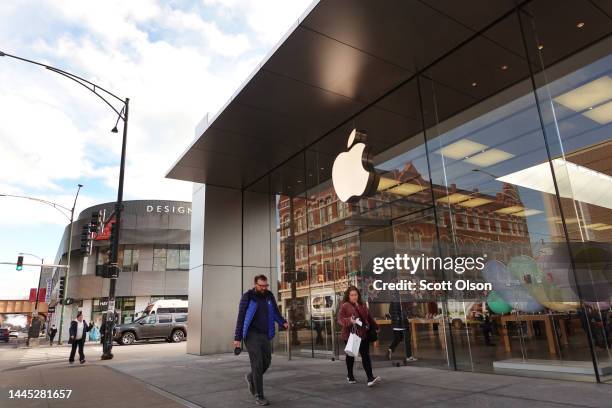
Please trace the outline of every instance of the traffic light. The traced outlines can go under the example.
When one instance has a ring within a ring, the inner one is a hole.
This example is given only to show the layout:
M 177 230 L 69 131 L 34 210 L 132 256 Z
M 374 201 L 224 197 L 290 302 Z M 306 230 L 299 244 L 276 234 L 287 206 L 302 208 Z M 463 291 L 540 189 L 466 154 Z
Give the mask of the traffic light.
M 23 268 L 23 261 L 24 257 L 22 256 L 18 256 L 17 260 L 16 269 L 17 271 L 21 271 Z
M 92 212 L 89 227 L 89 232 L 98 234 L 100 231 L 101 226 L 102 222 L 102 215 L 101 211 L 94 211 L 96 212 Z
M 81 237 L 80 251 L 84 254 L 88 254 L 89 253 L 90 241 L 90 226 L 85 224 L 82 228 Z
M 66 278 L 64 277 L 60 277 L 59 280 L 59 286 L 58 297 L 60 301 L 60 302 L 64 299 L 65 291 L 65 282 Z

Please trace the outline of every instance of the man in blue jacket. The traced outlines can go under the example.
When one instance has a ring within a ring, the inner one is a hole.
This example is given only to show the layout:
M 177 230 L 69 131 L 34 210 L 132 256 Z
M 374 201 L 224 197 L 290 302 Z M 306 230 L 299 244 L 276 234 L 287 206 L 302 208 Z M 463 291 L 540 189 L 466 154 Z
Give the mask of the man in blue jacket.
M 239 348 L 243 339 L 250 357 L 251 372 L 245 375 L 251 394 L 255 396 L 257 405 L 269 405 L 263 394 L 263 375 L 270 365 L 271 361 L 271 341 L 275 334 L 275 321 L 286 329 L 288 324 L 280 313 L 273 294 L 269 290 L 268 278 L 264 275 L 257 275 L 254 279 L 254 287 L 243 294 L 239 305 L 239 309 L 235 332 L 234 343 L 235 348 Z

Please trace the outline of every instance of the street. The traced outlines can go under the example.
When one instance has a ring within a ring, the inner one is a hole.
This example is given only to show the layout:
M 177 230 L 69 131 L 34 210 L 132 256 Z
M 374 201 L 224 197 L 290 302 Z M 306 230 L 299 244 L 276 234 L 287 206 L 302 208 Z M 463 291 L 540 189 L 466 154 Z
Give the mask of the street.
M 85 349 L 87 363 L 69 365 L 67 359 L 70 349 L 66 346 L 43 347 L 26 349 L 0 346 L 0 406 L 5 407 L 100 407 L 252 407 L 253 400 L 245 386 L 243 375 L 248 369 L 248 354 L 243 352 L 239 357 L 229 354 L 198 356 L 185 354 L 186 343 L 167 343 L 163 341 L 113 347 L 114 360 L 100 361 L 100 345 L 88 344 Z M 266 396 L 274 407 L 321 407 L 338 406 L 391 407 L 404 406 L 408 403 L 431 407 L 607 407 L 612 399 L 612 388 L 608 385 L 443 370 L 413 366 L 392 367 L 387 364 L 379 364 L 374 370 L 384 379 L 380 385 L 371 389 L 364 386 L 362 371 L 357 373 L 358 385 L 346 384 L 344 362 L 305 358 L 294 358 L 289 362 L 285 356 L 275 355 L 270 369 L 265 378 Z M 24 390 L 71 391 L 70 398 L 10 398 L 11 394 Z

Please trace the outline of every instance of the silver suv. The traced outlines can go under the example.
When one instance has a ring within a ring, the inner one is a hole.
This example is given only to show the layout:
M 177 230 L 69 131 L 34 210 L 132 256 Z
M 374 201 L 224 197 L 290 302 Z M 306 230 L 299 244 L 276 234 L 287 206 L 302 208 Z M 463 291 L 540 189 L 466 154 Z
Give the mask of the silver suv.
M 169 342 L 180 342 L 186 339 L 187 333 L 187 313 L 169 313 L 165 314 L 154 314 L 141 317 L 132 323 L 119 325 L 115 327 L 114 336 L 114 340 L 122 345 L 129 345 L 138 340 L 153 339 L 165 339 Z

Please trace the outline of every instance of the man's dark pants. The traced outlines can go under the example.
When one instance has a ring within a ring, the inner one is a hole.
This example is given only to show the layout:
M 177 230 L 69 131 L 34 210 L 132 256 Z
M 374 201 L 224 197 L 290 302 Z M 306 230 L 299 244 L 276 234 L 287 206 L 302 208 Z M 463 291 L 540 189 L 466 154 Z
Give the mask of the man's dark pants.
M 263 398 L 264 397 L 263 388 L 263 375 L 269 367 L 271 363 L 271 354 L 272 350 L 271 343 L 266 334 L 258 333 L 254 331 L 250 331 L 245 340 L 245 344 L 249 355 L 251 370 L 249 374 L 249 379 L 253 382 L 255 390 L 255 396 Z
M 69 359 L 69 362 L 74 362 L 74 358 L 78 346 L 79 360 L 80 361 L 84 361 L 85 359 L 84 350 L 85 338 L 83 338 L 79 340 L 73 340 L 71 351 Z

